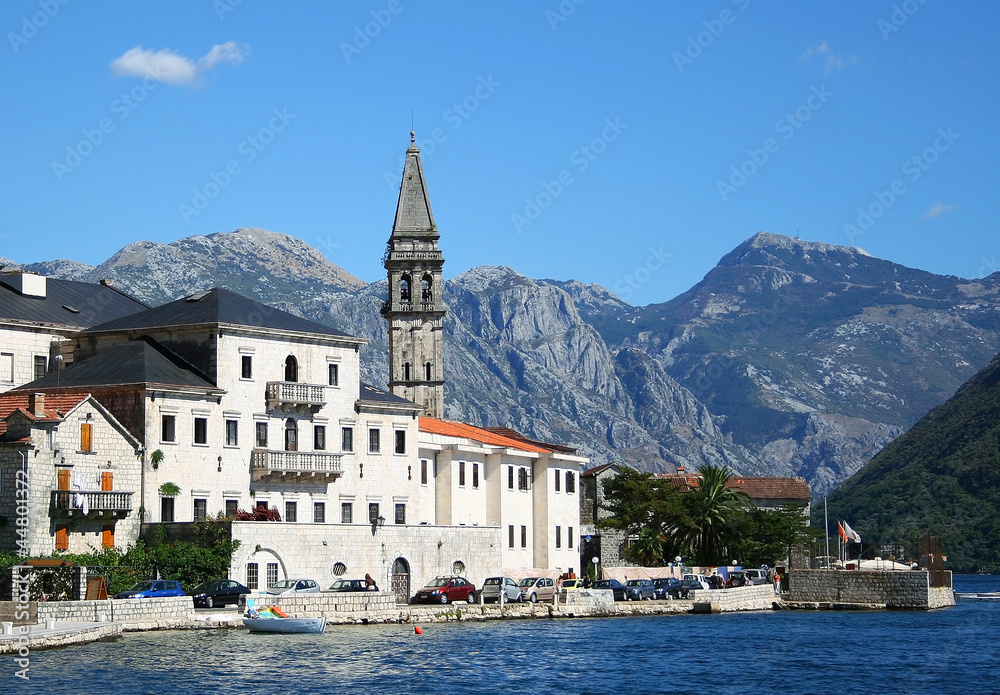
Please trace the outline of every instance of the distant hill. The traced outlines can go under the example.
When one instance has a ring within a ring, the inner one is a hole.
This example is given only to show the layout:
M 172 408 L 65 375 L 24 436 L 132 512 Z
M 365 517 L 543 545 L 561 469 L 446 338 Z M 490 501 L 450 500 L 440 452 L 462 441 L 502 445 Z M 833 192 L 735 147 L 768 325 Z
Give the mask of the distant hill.
M 1000 358 L 999 354 L 992 362 L 961 387 L 953 397 L 918 421 L 911 429 L 881 451 L 869 464 L 843 484 L 828 500 L 830 519 L 846 519 L 868 542 L 889 543 L 915 539 L 919 533 L 941 535 L 943 554 L 948 557 L 949 567 L 967 571 L 993 571 L 1000 568 Z

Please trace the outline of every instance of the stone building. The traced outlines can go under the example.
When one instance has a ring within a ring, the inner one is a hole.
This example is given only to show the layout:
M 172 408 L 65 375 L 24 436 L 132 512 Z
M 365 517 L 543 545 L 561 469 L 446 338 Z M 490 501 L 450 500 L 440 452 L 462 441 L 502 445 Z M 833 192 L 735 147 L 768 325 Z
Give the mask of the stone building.
M 58 550 L 80 553 L 133 543 L 139 531 L 139 516 L 136 510 L 135 492 L 142 485 L 141 445 L 110 412 L 88 393 L 64 390 L 51 394 L 16 391 L 0 394 L 0 520 L 0 548 L 7 550 L 19 549 L 29 555 L 48 555 Z

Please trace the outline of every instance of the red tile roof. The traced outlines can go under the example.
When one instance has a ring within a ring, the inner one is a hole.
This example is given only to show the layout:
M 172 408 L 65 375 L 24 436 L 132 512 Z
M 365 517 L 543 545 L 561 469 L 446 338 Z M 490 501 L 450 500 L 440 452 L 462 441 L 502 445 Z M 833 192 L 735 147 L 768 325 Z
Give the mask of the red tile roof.
M 511 428 L 505 427 L 487 427 L 481 428 L 496 434 L 547 448 L 552 451 L 575 454 L 577 449 L 561 445 L 541 441 L 529 438 L 516 431 Z
M 792 500 L 807 501 L 811 499 L 811 494 L 808 484 L 803 477 L 733 477 L 727 487 L 744 492 L 749 497 L 756 500 L 765 499 Z M 657 478 L 670 480 L 681 487 L 683 491 L 687 492 L 697 487 L 701 478 L 698 474 L 692 473 L 658 474 Z
M 85 392 L 73 392 L 45 393 L 44 417 L 37 416 L 29 410 L 29 399 L 32 392 L 24 391 L 14 391 L 0 394 L 0 437 L 6 434 L 7 427 L 6 418 L 14 412 L 19 410 L 31 420 L 61 420 L 64 415 L 88 398 L 90 394 Z
M 504 436 L 488 430 L 463 423 L 439 420 L 427 417 L 419 417 L 419 428 L 421 432 L 474 440 L 483 444 L 504 447 L 537 453 L 549 453 L 553 450 L 523 440 Z

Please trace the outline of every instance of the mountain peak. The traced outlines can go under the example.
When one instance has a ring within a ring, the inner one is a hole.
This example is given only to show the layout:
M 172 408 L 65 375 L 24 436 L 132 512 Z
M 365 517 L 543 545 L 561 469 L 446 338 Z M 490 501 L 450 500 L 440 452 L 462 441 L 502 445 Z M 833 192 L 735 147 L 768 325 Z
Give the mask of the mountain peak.
M 725 265 L 750 264 L 759 265 L 761 257 L 775 258 L 774 252 L 779 250 L 800 257 L 809 253 L 832 254 L 845 254 L 851 256 L 861 256 L 874 258 L 860 247 L 836 245 L 802 239 L 764 231 L 760 231 L 742 243 L 720 260 L 719 265 Z M 761 255 L 762 250 L 766 255 Z

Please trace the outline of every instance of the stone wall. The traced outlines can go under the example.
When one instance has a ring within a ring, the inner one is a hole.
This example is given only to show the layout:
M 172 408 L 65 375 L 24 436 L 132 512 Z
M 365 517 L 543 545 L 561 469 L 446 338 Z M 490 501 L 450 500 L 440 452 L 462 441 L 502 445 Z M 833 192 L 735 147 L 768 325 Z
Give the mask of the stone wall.
M 38 602 L 37 607 L 37 617 L 39 621 L 54 619 L 58 621 L 89 622 L 154 623 L 158 621 L 187 621 L 195 619 L 193 600 L 190 596 L 178 597 L 84 601 L 58 602 Z
M 717 606 L 719 612 L 728 612 L 770 610 L 777 598 L 771 585 L 767 584 L 724 589 L 692 591 L 689 597 L 694 603 L 707 603 L 714 604 L 713 609 Z
M 951 587 L 951 572 L 947 573 L 948 588 L 938 589 L 929 587 L 929 572 L 920 570 L 891 572 L 824 570 L 796 570 L 789 573 L 789 601 L 794 603 L 856 604 L 878 607 L 902 609 L 926 609 L 955 605 Z

